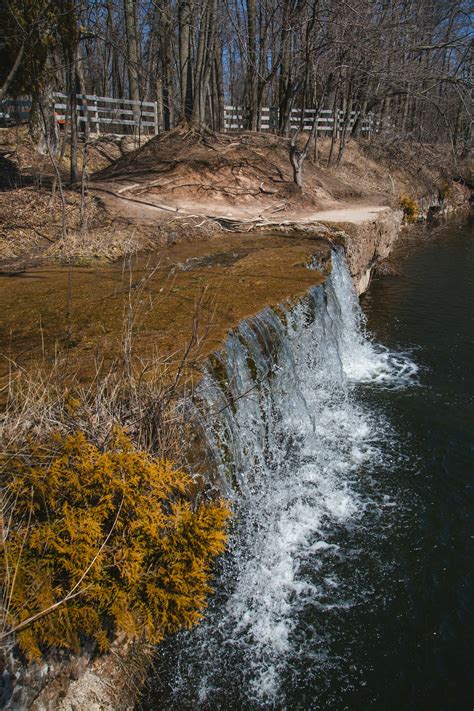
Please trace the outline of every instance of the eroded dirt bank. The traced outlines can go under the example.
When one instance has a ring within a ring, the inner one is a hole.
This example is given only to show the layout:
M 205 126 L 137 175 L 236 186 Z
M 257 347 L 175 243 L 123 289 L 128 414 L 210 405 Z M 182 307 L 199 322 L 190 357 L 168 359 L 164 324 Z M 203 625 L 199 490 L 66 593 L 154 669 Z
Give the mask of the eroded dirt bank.
M 118 139 L 103 137 L 81 148 L 81 160 L 84 165 L 84 183 L 67 188 L 68 160 L 67 153 L 54 168 L 49 159 L 38 155 L 25 132 L 8 129 L 0 130 L 0 270 L 11 273 L 29 266 L 55 263 L 81 265 L 115 261 L 128 254 L 154 250 L 179 242 L 192 242 L 231 231 L 240 232 L 292 223 L 307 224 L 324 221 L 358 224 L 373 212 L 387 207 L 398 210 L 403 196 L 415 201 L 421 213 L 434 205 L 442 211 L 467 201 L 469 192 L 462 180 L 471 168 L 454 165 L 448 148 L 395 143 L 383 137 L 350 141 L 341 167 L 327 167 L 329 140 L 319 138 L 317 161 L 312 154 L 305 161 L 303 190 L 293 183 L 288 138 L 247 132 L 218 134 L 184 125 L 138 146 L 129 138 Z M 64 182 L 61 190 L 56 175 L 61 175 Z

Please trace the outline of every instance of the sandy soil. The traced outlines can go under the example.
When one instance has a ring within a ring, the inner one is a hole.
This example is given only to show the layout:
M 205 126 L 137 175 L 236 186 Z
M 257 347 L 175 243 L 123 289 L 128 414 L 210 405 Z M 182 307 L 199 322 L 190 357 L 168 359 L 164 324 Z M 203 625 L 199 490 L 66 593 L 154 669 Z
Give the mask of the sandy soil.
M 284 209 L 278 205 L 222 205 L 213 199 L 195 200 L 185 197 L 161 201 L 156 192 L 148 192 L 145 197 L 133 196 L 129 191 L 120 193 L 115 191 L 113 184 L 105 183 L 99 186 L 93 186 L 91 191 L 100 194 L 101 201 L 109 213 L 122 218 L 146 224 L 155 224 L 172 216 L 180 220 L 189 217 L 214 220 L 225 219 L 242 223 L 242 226 L 253 221 L 267 221 L 273 224 L 283 224 L 290 222 L 309 224 L 316 222 L 352 223 L 357 224 L 374 219 L 380 212 L 391 209 L 388 204 L 358 202 L 327 201 L 327 207 L 315 210 L 312 206 L 303 206 L 299 209 Z

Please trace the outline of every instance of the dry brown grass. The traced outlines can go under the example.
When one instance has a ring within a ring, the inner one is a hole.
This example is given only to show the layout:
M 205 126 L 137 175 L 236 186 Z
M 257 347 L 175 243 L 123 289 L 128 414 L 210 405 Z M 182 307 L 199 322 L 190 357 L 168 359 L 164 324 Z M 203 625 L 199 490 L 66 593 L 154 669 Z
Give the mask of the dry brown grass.
M 55 171 L 49 156 L 38 154 L 26 126 L 9 128 L 0 128 L 0 152 L 7 155 L 16 177 L 10 184 L 11 188 L 20 187 L 32 183 L 38 186 L 54 177 Z M 134 150 L 137 146 L 137 140 L 131 136 L 118 137 L 103 135 L 89 140 L 87 147 L 80 141 L 78 157 L 78 167 L 81 172 L 84 161 L 87 165 L 87 173 L 91 173 L 103 169 L 121 157 Z M 62 150 L 59 166 L 63 177 L 66 180 L 70 166 L 68 137 L 62 133 L 60 138 Z
M 94 371 L 83 377 L 80 360 L 71 356 L 67 346 L 70 324 L 66 325 L 65 348 L 57 351 L 53 361 L 45 357 L 44 344 L 42 353 L 24 367 L 3 353 L 3 359 L 9 362 L 9 373 L 0 390 L 0 451 L 16 449 L 27 439 L 42 440 L 53 432 L 70 433 L 83 432 L 88 439 L 99 447 L 108 441 L 115 427 L 123 428 L 137 449 L 174 462 L 177 467 L 188 468 L 190 446 L 195 472 L 204 471 L 206 462 L 200 460 L 199 448 L 194 441 L 193 424 L 189 415 L 189 405 L 195 385 L 197 364 L 202 362 L 207 352 L 209 334 L 214 325 L 215 304 L 205 288 L 199 290 L 190 308 L 187 329 L 171 353 L 159 352 L 156 347 L 144 349 L 141 340 L 141 332 L 149 316 L 156 308 L 163 295 L 156 283 L 162 276 L 159 262 L 136 275 L 130 258 L 128 268 L 123 269 L 124 291 L 122 305 L 120 344 L 111 358 L 106 342 L 102 351 L 98 345 L 95 351 Z M 202 488 L 203 482 L 196 480 L 196 487 Z
M 96 261 L 114 261 L 128 254 L 153 248 L 167 241 L 167 229 L 161 225 L 142 225 L 115 220 L 103 207 L 100 198 L 89 196 L 81 203 L 81 194 L 75 190 L 64 190 L 64 207 L 58 190 L 52 196 L 50 188 L 38 188 L 29 186 L 0 193 L 0 263 L 11 260 L 21 257 L 32 259 L 38 255 L 47 260 L 68 264 L 82 264 Z
M 99 259 L 112 261 L 128 253 L 149 248 L 155 244 L 151 237 L 151 230 L 140 226 L 121 224 L 118 228 L 113 217 L 104 209 L 101 199 L 87 193 L 87 176 L 92 172 L 105 167 L 134 148 L 135 144 L 133 137 L 103 137 L 81 146 L 79 153 L 78 170 L 85 178 L 84 188 L 67 189 L 69 167 L 68 144 L 64 144 L 63 153 L 52 162 L 51 158 L 37 153 L 26 127 L 0 129 L 0 260 L 14 260 L 20 257 L 27 257 L 34 260 L 37 256 L 62 262 L 81 262 Z
M 188 432 L 187 402 L 192 393 L 194 363 L 198 360 L 213 322 L 205 291 L 195 303 L 189 330 L 179 352 L 164 356 L 152 349 L 144 352 L 139 343 L 138 335 L 149 311 L 153 311 L 157 303 L 147 289 L 159 266 L 144 273 L 138 282 L 130 275 L 128 295 L 124 300 L 122 323 L 121 345 L 112 361 L 109 353 L 97 350 L 95 354 L 95 371 L 85 380 L 80 373 L 80 364 L 70 358 L 67 348 L 57 353 L 53 362 L 40 356 L 25 367 L 9 358 L 9 375 L 0 391 L 0 399 L 3 405 L 0 415 L 0 447 L 5 451 L 26 437 L 42 438 L 53 431 L 70 432 L 82 431 L 93 442 L 99 446 L 109 438 L 114 427 L 119 426 L 125 430 L 139 449 L 148 451 L 173 460 L 179 465 L 184 464 L 183 433 Z
M 53 242 L 61 236 L 63 225 L 63 207 L 58 190 L 53 195 L 49 189 L 30 187 L 25 187 L 0 193 L 0 239 L 6 250 L 17 251 L 22 249 L 25 244 L 43 241 Z M 64 218 L 66 229 L 69 233 L 79 231 L 81 227 L 81 197 L 76 191 L 66 191 Z M 95 198 L 87 197 L 84 208 L 87 212 L 89 225 L 92 229 L 106 226 L 110 221 L 101 210 L 98 202 Z

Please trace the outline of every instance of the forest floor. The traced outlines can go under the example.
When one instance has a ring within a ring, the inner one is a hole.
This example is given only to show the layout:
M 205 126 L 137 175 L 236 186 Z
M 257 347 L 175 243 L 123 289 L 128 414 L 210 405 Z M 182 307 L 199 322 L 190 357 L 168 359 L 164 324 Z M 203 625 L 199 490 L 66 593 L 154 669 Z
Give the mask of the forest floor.
M 0 271 L 13 272 L 43 263 L 92 264 L 96 262 L 113 262 L 127 254 L 154 249 L 181 241 L 191 242 L 229 231 L 271 230 L 275 225 L 281 228 L 291 223 L 309 225 L 319 222 L 363 222 L 384 208 L 398 207 L 402 193 L 416 199 L 436 193 L 457 172 L 448 152 L 429 146 L 416 146 L 380 137 L 371 141 L 362 139 L 349 142 L 340 168 L 326 168 L 330 141 L 319 139 L 317 155 L 312 152 L 305 162 L 303 190 L 293 183 L 287 138 L 249 132 L 220 134 L 181 126 L 170 132 L 153 138 L 138 146 L 132 137 L 100 137 L 80 147 L 80 186 L 66 187 L 69 164 L 67 153 L 54 165 L 49 157 L 36 153 L 25 129 L 0 129 Z

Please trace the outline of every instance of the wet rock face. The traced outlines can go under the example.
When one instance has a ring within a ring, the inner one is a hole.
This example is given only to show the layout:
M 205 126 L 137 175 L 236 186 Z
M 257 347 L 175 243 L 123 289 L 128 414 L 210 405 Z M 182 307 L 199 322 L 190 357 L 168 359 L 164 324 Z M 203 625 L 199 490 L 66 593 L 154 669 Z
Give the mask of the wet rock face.
M 78 655 L 74 656 L 62 651 L 51 653 L 41 662 L 24 665 L 20 657 L 12 653 L 7 654 L 2 660 L 3 668 L 0 684 L 0 707 L 6 711 L 20 711 L 26 709 L 37 711 L 49 711 L 49 709 L 58 709 L 58 700 L 64 696 L 71 680 L 77 678 L 83 674 L 91 658 L 91 648 Z
M 348 266 L 357 291 L 359 295 L 365 292 L 369 285 L 373 268 L 389 256 L 400 233 L 403 221 L 403 211 L 388 208 L 375 214 L 373 219 L 357 224 L 346 224 L 340 225 L 341 230 L 338 234 L 344 245 Z M 472 193 L 465 187 L 452 183 L 448 197 L 441 199 L 438 194 L 429 195 L 419 200 L 420 208 L 420 215 L 419 222 L 429 222 L 442 217 L 446 217 L 457 211 L 468 209 Z
M 374 266 L 379 263 L 389 255 L 399 235 L 403 217 L 402 210 L 393 210 L 388 208 L 376 214 L 373 219 L 357 224 L 347 224 L 341 225 L 342 231 L 339 233 L 344 244 L 348 266 L 358 294 L 361 294 L 368 288 L 371 272 Z
M 11 653 L 4 661 L 5 667 L 0 678 L 0 708 L 7 711 L 131 711 L 135 708 L 137 696 L 145 681 L 151 659 L 150 648 L 136 643 L 126 641 L 121 636 L 112 644 L 111 653 L 93 658 L 93 649 L 91 644 L 79 656 L 62 651 L 50 652 L 42 662 L 25 665 Z

